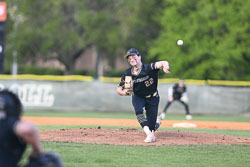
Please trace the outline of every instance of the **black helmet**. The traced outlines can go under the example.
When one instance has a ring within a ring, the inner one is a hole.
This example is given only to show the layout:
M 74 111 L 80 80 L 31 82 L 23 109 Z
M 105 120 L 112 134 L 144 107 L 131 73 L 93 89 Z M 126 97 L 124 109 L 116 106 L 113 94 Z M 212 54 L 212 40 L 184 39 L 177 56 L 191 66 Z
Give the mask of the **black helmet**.
M 134 48 L 130 48 L 132 49 L 129 49 L 124 57 L 125 60 L 126 58 L 127 60 L 128 56 L 136 54 L 136 55 L 140 55 L 139 50 Z
M 10 91 L 6 90 L 2 90 L 1 92 L 0 90 L 0 120 L 2 117 L 2 119 L 6 117 L 14 117 L 19 118 L 22 113 L 23 109 L 22 104 L 17 95 L 13 93 Z

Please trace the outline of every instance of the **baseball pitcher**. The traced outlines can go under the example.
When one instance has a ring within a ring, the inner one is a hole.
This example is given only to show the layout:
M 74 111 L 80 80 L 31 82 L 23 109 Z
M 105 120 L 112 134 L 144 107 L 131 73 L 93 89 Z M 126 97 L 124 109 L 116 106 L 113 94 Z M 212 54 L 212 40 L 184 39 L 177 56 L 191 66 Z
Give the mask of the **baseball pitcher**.
M 135 112 L 138 121 L 146 134 L 145 142 L 149 143 L 155 141 L 155 137 L 154 133 L 156 125 L 156 121 L 158 112 L 159 100 L 160 99 L 157 88 L 158 84 L 158 71 L 162 68 L 165 73 L 169 74 L 169 65 L 167 61 L 162 61 L 156 62 L 149 64 L 143 64 L 141 60 L 141 56 L 138 50 L 134 48 L 132 48 L 127 51 L 127 53 L 124 57 L 128 62 L 132 66 L 125 71 L 121 78 L 121 82 L 119 84 L 117 89 L 117 93 L 122 96 L 132 96 L 132 102 Z M 145 118 L 144 111 L 145 110 L 146 117 Z

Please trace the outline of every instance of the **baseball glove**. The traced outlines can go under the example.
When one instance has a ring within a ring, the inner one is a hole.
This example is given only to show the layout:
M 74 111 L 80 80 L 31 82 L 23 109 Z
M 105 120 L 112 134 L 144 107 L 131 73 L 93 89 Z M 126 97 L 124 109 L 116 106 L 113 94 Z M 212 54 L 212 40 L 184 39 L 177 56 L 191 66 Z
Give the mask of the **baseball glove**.
M 133 93 L 133 84 L 132 77 L 130 76 L 125 76 L 125 82 L 123 91 L 129 96 L 131 96 Z
M 56 154 L 52 152 L 48 152 L 38 157 L 36 157 L 30 156 L 29 158 L 29 162 L 23 167 L 63 167 L 61 160 L 59 156 L 59 155 Z

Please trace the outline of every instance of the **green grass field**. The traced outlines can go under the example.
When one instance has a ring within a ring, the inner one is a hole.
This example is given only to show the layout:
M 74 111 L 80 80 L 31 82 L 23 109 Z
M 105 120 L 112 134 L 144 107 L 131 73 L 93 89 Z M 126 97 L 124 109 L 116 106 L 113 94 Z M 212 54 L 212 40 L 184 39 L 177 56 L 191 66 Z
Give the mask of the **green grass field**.
M 216 145 L 212 146 L 208 145 L 196 146 L 198 145 L 176 146 L 125 146 L 119 145 L 119 146 L 103 144 L 86 144 L 57 142 L 47 142 L 43 141 L 42 143 L 44 150 L 57 152 L 61 157 L 65 167 L 140 167 L 144 166 L 149 167 L 194 167 L 250 167 L 250 146 L 242 145 L 231 145 L 227 146 L 221 145 Z M 40 116 L 63 117 L 81 117 L 104 118 L 124 118 L 135 119 L 135 115 L 132 113 L 97 113 L 75 112 L 61 112 L 39 111 L 31 111 L 29 112 L 25 112 L 24 116 Z M 168 128 L 161 128 L 161 130 L 177 130 L 201 132 L 212 133 L 245 137 L 250 137 L 250 131 L 232 130 L 200 129 Z M 250 122 L 250 117 L 234 116 L 198 115 L 194 115 L 192 120 L 221 121 L 227 121 Z M 54 129 L 88 127 L 96 127 L 94 126 L 37 126 L 39 130 Z M 170 114 L 167 116 L 167 120 L 183 120 L 185 115 Z M 27 158 L 30 148 L 26 153 L 22 163 L 24 163 L 26 157 Z M 101 128 L 122 128 L 120 127 L 114 127 L 104 126 Z

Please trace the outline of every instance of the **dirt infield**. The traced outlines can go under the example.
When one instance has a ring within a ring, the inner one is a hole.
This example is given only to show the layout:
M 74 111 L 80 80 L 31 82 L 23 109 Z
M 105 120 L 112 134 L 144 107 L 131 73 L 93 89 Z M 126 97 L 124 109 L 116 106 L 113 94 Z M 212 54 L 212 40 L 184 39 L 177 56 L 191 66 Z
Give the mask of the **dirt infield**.
M 204 133 L 189 132 L 179 131 L 168 131 L 164 130 L 160 131 L 156 131 L 155 135 L 156 137 L 156 142 L 150 143 L 144 143 L 145 134 L 142 130 L 132 129 L 113 129 L 91 128 L 81 128 L 79 129 L 67 129 L 53 130 L 41 131 L 41 139 L 45 141 L 61 141 L 68 142 L 85 143 L 104 144 L 127 145 L 153 145 L 157 146 L 168 145 L 213 145 L 220 144 L 224 145 L 239 144 L 243 144 L 250 145 L 250 138 L 236 137 L 231 136 L 219 135 Z
M 158 146 L 163 145 L 211 145 L 221 144 L 225 145 L 236 144 L 243 144 L 250 145 L 250 138 L 239 137 L 222 135 L 203 133 L 191 132 L 186 132 L 178 130 L 174 131 L 170 131 L 162 130 L 155 132 L 156 142 L 150 143 L 145 143 L 143 142 L 145 135 L 143 131 L 127 127 L 139 127 L 139 123 L 135 120 L 129 119 L 110 119 L 102 118 L 98 119 L 94 118 L 79 118 L 35 117 L 23 117 L 23 119 L 34 123 L 38 125 L 95 125 L 98 127 L 96 128 L 64 129 L 56 130 L 52 130 L 40 131 L 40 136 L 42 140 L 47 141 L 63 141 L 67 142 L 88 143 L 108 144 L 127 145 L 154 145 Z M 250 130 L 250 122 L 221 122 L 199 121 L 186 121 L 164 120 L 161 127 L 172 127 L 175 125 L 196 125 L 193 127 L 200 128 L 226 129 L 243 130 Z M 100 126 L 123 126 L 127 129 L 104 129 Z

